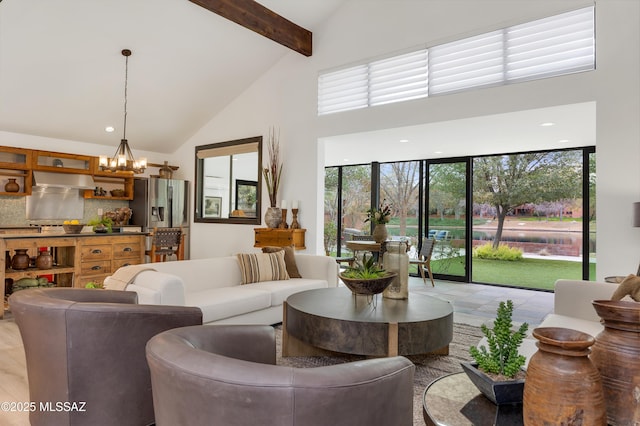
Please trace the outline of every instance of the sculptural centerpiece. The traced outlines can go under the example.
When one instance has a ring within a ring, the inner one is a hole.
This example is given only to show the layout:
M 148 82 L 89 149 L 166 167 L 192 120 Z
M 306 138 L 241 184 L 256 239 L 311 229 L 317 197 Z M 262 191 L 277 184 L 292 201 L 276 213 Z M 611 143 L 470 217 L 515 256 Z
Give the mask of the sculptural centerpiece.
M 358 266 L 348 268 L 339 274 L 340 278 L 349 289 L 356 295 L 365 295 L 369 296 L 381 293 L 390 285 L 392 281 L 398 274 L 386 271 L 377 264 L 373 257 L 368 257 Z

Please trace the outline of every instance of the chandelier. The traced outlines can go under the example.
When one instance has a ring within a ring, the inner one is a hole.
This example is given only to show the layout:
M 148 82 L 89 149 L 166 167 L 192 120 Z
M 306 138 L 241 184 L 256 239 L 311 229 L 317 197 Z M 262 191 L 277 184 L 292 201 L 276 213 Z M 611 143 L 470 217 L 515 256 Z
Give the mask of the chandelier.
M 132 52 L 125 48 L 121 53 L 125 58 L 125 74 L 124 97 L 124 113 L 123 136 L 119 145 L 112 157 L 102 156 L 99 157 L 99 166 L 101 170 L 114 172 L 119 171 L 130 171 L 134 173 L 143 173 L 147 166 L 147 162 L 146 158 L 135 159 L 130 149 L 126 136 L 127 110 L 127 95 L 128 73 L 128 59 Z

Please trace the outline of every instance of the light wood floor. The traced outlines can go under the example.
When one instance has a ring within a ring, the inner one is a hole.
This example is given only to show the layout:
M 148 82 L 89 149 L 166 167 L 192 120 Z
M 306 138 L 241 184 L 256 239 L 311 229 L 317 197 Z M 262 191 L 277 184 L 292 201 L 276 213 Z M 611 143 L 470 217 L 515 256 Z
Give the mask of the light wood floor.
M 9 402 L 29 402 L 29 397 L 25 357 L 21 338 L 17 326 L 8 314 L 4 320 L 0 320 L 0 403 Z M 29 426 L 28 412 L 8 412 L 3 408 L 0 412 L 0 424 L 4 426 Z

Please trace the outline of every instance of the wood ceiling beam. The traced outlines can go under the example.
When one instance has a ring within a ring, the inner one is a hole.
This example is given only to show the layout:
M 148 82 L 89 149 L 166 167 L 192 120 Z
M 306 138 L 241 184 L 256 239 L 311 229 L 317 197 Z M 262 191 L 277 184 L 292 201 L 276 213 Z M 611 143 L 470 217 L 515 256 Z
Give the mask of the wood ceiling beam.
M 272 11 L 253 0 L 189 0 L 202 7 L 274 41 L 306 56 L 312 56 L 312 33 Z

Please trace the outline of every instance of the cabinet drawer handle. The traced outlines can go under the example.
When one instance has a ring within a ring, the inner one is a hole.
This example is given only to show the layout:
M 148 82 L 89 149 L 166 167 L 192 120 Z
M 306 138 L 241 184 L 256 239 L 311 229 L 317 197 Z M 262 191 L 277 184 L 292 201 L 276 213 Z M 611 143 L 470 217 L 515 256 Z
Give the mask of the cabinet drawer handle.
M 99 249 L 95 249 L 91 251 L 93 252 L 91 253 L 96 254 L 100 254 L 103 252 Z
M 91 270 L 101 270 L 102 268 L 101 266 L 97 265 L 92 267 L 91 266 Z
M 129 252 L 133 251 L 133 249 L 129 247 L 127 247 L 122 250 L 125 252 Z

